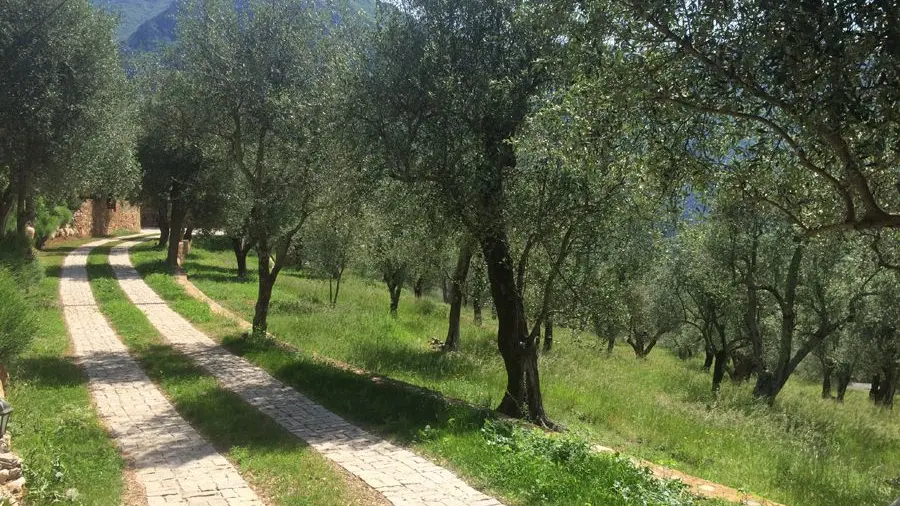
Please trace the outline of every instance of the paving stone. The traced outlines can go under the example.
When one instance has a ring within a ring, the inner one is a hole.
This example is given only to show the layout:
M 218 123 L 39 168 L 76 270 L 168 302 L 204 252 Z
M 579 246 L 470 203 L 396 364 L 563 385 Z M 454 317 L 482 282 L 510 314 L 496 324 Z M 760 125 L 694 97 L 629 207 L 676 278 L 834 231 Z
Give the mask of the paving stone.
M 63 264 L 60 283 L 60 299 L 76 358 L 87 373 L 90 391 L 100 416 L 114 438 L 118 448 L 134 462 L 138 481 L 143 485 L 150 506 L 192 504 L 190 497 L 200 490 L 197 477 L 202 476 L 204 480 L 221 480 L 246 493 L 248 506 L 259 506 L 263 504 L 230 463 L 213 449 L 175 410 L 162 393 L 144 373 L 102 315 L 93 296 L 87 276 L 86 265 L 88 254 L 93 248 L 111 241 L 101 240 L 79 247 L 66 257 Z M 224 495 L 214 492 L 211 496 L 203 498 L 203 504 L 227 504 Z M 184 469 L 197 469 L 187 474 Z
M 110 262 L 124 292 L 174 348 L 187 355 L 218 380 L 223 387 L 232 391 L 318 451 L 377 490 L 395 505 L 405 504 L 422 506 L 430 504 L 478 504 L 484 506 L 503 506 L 500 502 L 470 487 L 452 473 L 405 449 L 394 445 L 349 423 L 271 376 L 266 371 L 227 351 L 170 308 L 143 280 L 131 264 L 127 249 L 137 243 L 129 242 L 113 248 L 110 254 Z

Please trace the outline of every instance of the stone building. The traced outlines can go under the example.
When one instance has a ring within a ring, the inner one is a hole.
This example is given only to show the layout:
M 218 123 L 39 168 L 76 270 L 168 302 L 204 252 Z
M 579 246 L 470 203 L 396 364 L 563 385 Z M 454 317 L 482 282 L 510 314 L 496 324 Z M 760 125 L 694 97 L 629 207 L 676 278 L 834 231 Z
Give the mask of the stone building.
M 127 202 L 110 199 L 89 199 L 84 202 L 80 208 L 73 213 L 73 217 L 70 234 L 79 237 L 102 237 L 124 232 L 138 233 L 141 229 L 141 211 L 140 207 Z

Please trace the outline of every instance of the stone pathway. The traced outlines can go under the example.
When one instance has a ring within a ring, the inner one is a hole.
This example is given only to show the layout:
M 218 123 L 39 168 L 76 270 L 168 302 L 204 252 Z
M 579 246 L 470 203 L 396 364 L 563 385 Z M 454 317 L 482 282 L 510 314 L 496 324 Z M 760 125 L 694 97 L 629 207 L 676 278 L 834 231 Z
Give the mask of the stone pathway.
M 222 386 L 232 391 L 318 451 L 381 493 L 395 505 L 450 506 L 502 506 L 500 502 L 473 489 L 448 470 L 434 464 L 412 452 L 392 444 L 353 425 L 280 382 L 258 367 L 224 349 L 170 308 L 143 280 L 131 264 L 127 250 L 136 243 L 131 242 L 112 248 L 110 262 L 123 290 L 170 344 L 216 377 Z
M 138 480 L 145 490 L 148 506 L 177 505 L 202 506 L 260 506 L 264 505 L 231 464 L 197 433 L 175 410 L 162 393 L 143 372 L 100 312 L 90 288 L 86 268 L 88 254 L 93 248 L 115 240 L 108 239 L 90 243 L 75 250 L 64 259 L 60 283 L 60 299 L 77 360 L 87 373 L 90 392 L 100 416 L 126 459 L 133 462 Z

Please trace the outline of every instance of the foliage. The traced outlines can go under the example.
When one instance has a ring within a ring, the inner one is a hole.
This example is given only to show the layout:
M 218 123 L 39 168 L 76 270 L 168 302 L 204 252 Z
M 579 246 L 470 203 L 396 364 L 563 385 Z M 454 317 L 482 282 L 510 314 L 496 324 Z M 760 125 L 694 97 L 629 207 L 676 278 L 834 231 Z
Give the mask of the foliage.
M 19 235 L 24 238 L 26 224 L 33 219 L 35 195 L 42 195 L 48 202 L 59 202 L 86 195 L 133 196 L 138 176 L 133 158 L 134 124 L 130 93 L 113 36 L 114 19 L 90 7 L 86 0 L 56 3 L 4 0 L 2 7 L 4 16 L 0 23 L 0 59 L 5 70 L 0 77 L 0 86 L 4 91 L 0 99 L 0 222 L 4 222 L 15 202 Z
M 42 249 L 45 243 L 62 227 L 66 225 L 72 220 L 73 214 L 71 210 L 64 206 L 48 206 L 42 198 L 36 199 L 35 235 L 35 244 L 37 248 Z
M 574 470 L 572 478 L 591 482 L 594 493 L 589 497 L 572 498 L 566 490 L 572 485 L 565 481 L 538 481 L 523 493 L 532 501 L 539 502 L 557 503 L 562 497 L 592 504 L 641 505 L 649 504 L 671 506 L 692 505 L 696 502 L 679 481 L 657 481 L 648 469 L 637 467 L 627 458 L 617 455 L 598 454 L 592 450 L 587 442 L 574 435 L 552 436 L 536 429 L 526 429 L 510 423 L 487 420 L 482 431 L 489 446 L 497 448 L 510 464 L 497 471 L 507 473 L 508 479 L 517 480 L 516 472 L 511 470 L 519 463 L 537 469 L 550 466 L 564 466 Z
M 0 308 L 0 363 L 7 367 L 23 352 L 28 349 L 37 332 L 34 310 L 31 302 L 25 298 L 20 290 L 18 280 L 6 270 L 0 267 L 0 300 L 4 301 Z

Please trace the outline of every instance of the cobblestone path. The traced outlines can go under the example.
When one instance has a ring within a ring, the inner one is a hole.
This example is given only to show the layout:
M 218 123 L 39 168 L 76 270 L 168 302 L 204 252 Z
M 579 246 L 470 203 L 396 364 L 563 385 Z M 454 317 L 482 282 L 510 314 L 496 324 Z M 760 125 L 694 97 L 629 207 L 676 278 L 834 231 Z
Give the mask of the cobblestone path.
M 100 416 L 126 459 L 133 463 L 138 480 L 144 489 L 149 506 L 176 505 L 205 506 L 259 506 L 263 504 L 231 464 L 208 443 L 185 421 L 144 373 L 102 315 L 93 296 L 88 280 L 86 266 L 88 254 L 94 248 L 113 240 L 109 239 L 90 243 L 75 250 L 64 259 L 60 283 L 60 299 L 76 358 L 88 375 L 90 392 Z
M 131 264 L 127 249 L 137 243 L 131 242 L 112 248 L 110 262 L 124 292 L 166 339 L 179 351 L 189 356 L 218 379 L 222 386 L 234 392 L 321 453 L 381 493 L 395 505 L 474 506 L 502 506 L 500 502 L 470 487 L 451 472 L 407 450 L 392 444 L 353 425 L 282 383 L 260 368 L 224 349 L 170 308 L 143 280 Z

